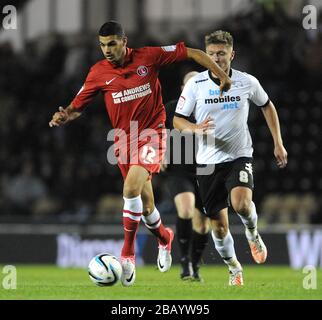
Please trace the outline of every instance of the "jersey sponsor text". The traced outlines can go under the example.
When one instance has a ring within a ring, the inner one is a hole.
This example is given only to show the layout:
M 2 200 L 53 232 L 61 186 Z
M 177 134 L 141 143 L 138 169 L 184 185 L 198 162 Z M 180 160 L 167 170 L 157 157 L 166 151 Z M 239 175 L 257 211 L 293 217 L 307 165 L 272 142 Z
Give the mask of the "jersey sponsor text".
M 124 102 L 130 101 L 136 99 L 141 98 L 147 95 L 152 93 L 150 83 L 148 83 L 137 87 L 124 90 L 119 92 L 113 93 L 112 92 L 113 101 L 114 99 L 114 104 L 118 104 Z

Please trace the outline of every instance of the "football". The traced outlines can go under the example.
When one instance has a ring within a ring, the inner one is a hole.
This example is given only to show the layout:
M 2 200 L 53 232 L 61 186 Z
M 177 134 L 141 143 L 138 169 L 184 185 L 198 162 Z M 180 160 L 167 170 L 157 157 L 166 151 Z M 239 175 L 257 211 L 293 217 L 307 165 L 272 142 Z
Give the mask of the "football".
M 115 256 L 107 253 L 102 253 L 95 256 L 90 262 L 88 266 L 88 271 L 90 279 L 98 286 L 111 286 L 116 284 L 121 277 L 122 273 L 122 267 L 120 263 Z

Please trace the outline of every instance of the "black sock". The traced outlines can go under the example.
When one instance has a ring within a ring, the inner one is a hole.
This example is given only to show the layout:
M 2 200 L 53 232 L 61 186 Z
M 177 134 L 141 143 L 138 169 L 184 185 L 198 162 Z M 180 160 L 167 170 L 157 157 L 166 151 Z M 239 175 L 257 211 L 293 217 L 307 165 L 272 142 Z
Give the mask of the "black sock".
M 177 217 L 176 226 L 176 237 L 178 242 L 180 253 L 180 259 L 183 261 L 188 260 L 189 262 L 189 251 L 192 235 L 192 219 L 183 219 L 179 217 Z
M 208 243 L 208 233 L 204 234 L 200 234 L 194 231 L 193 230 L 192 237 L 191 257 L 191 258 L 193 270 L 198 271 L 202 255 Z

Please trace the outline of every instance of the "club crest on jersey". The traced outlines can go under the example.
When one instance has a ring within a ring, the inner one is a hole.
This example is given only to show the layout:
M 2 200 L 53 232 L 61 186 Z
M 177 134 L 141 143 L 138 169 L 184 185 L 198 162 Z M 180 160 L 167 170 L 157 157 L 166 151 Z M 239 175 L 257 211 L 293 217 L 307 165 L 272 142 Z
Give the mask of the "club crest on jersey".
M 184 106 L 186 98 L 185 100 L 185 97 L 181 96 L 180 96 L 177 107 L 178 110 L 182 110 Z
M 137 69 L 137 74 L 140 76 L 146 76 L 148 73 L 148 68 L 145 66 L 139 66 Z

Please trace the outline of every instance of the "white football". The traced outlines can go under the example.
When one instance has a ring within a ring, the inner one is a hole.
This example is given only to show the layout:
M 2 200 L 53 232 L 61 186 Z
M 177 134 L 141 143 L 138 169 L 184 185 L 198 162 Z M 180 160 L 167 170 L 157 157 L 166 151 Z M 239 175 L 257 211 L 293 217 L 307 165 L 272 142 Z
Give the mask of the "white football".
M 120 263 L 115 256 L 111 255 L 107 253 L 101 253 L 94 257 L 90 262 L 88 266 L 88 271 L 90 279 L 98 286 L 111 286 L 116 284 L 121 277 L 122 273 L 122 267 Z

